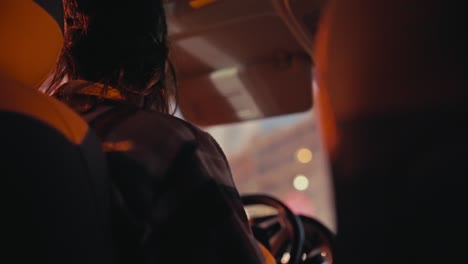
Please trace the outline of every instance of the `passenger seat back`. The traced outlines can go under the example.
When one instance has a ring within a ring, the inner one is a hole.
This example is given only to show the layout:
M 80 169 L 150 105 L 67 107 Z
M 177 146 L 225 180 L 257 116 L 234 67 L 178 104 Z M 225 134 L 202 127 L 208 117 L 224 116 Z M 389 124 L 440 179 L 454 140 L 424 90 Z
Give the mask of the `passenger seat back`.
M 71 110 L 56 100 L 39 93 L 36 89 L 49 73 L 58 57 L 63 40 L 60 28 L 62 7 L 60 0 L 1 0 L 0 5 L 0 124 L 1 156 L 0 165 L 1 179 L 0 204 L 2 220 L 0 224 L 0 240 L 3 244 L 0 256 L 0 263 L 49 263 L 103 264 L 112 262 L 112 252 L 110 226 L 110 185 L 107 175 L 105 159 L 98 140 L 90 131 L 85 122 Z

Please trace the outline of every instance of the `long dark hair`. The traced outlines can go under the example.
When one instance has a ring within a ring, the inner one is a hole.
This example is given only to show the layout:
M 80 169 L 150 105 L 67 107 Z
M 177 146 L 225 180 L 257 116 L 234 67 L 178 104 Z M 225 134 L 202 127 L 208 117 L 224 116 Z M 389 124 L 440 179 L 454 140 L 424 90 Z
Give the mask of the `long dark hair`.
M 103 95 L 108 87 L 116 88 L 130 103 L 138 103 L 141 107 L 168 113 L 170 106 L 170 99 L 176 97 L 174 68 L 168 60 L 168 38 L 166 18 L 162 0 L 64 0 L 65 28 L 65 43 L 58 62 L 45 92 L 50 95 L 55 94 L 65 78 L 69 80 L 84 80 L 104 84 Z

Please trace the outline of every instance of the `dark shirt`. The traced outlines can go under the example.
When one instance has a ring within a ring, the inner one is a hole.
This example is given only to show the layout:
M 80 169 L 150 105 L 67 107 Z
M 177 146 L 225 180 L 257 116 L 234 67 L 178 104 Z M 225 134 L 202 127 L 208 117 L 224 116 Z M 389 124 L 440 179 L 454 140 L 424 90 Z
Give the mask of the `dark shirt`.
M 263 258 L 251 231 L 241 200 L 234 183 L 226 157 L 217 143 L 210 135 L 191 124 L 173 116 L 150 111 L 139 110 L 120 104 L 115 104 L 111 101 L 105 101 L 82 115 L 100 135 L 108 158 L 110 174 L 114 183 L 114 214 L 113 221 L 115 246 L 120 263 L 243 263 L 263 263 Z M 73 95 L 68 95 L 66 102 L 76 108 L 77 104 L 73 100 Z M 84 96 L 77 93 L 77 97 Z

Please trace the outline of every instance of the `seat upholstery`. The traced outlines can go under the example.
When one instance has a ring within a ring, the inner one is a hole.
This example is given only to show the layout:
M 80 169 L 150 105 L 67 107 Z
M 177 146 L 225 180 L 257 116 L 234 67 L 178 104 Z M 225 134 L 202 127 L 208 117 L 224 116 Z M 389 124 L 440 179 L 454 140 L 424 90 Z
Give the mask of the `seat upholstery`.
M 6 0 L 0 2 L 0 136 L 2 142 L 0 168 L 2 175 L 0 206 L 2 210 L 2 221 L 0 227 L 0 239 L 3 245 L 0 262 L 27 263 L 31 261 L 43 263 L 111 263 L 111 244 L 109 226 L 109 187 L 104 156 L 100 149 L 100 142 L 91 132 L 84 121 L 71 110 L 61 103 L 40 93 L 36 89 L 49 73 L 58 56 L 62 43 L 60 13 L 48 14 L 62 10 L 60 0 Z
M 466 150 L 468 146 L 468 130 L 465 124 L 468 111 L 466 41 L 466 11 L 461 2 L 434 0 L 330 0 L 322 19 L 315 49 L 319 108 L 333 174 L 338 227 L 334 259 L 335 263 L 360 264 L 369 263 L 468 263 L 468 256 L 465 252 L 465 244 L 458 241 L 468 235 L 466 211 L 467 207 L 467 173 Z

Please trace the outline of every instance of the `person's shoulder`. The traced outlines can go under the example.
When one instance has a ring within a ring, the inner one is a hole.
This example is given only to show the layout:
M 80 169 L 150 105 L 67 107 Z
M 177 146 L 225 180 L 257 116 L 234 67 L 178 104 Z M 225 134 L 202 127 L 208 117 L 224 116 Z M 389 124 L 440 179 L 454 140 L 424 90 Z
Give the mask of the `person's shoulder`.
M 167 118 L 178 124 L 186 129 L 190 130 L 190 131 L 198 142 L 203 146 L 211 147 L 215 149 L 218 151 L 222 152 L 220 147 L 217 141 L 207 132 L 194 124 L 187 121 L 171 115 L 164 115 L 166 119 Z
M 154 112 L 139 111 L 137 115 L 144 119 L 151 119 L 156 130 L 164 134 L 165 137 L 174 141 L 177 141 L 182 144 L 189 142 L 197 147 L 197 151 L 204 156 L 222 160 L 226 160 L 226 156 L 217 141 L 208 133 L 194 124 L 172 115 Z
M 214 138 L 206 132 L 192 123 L 171 115 L 152 111 L 138 110 L 129 116 L 114 129 L 114 133 L 120 137 L 130 138 L 148 146 L 152 145 L 157 147 L 166 146 L 170 146 L 176 148 L 180 148 L 187 145 L 197 146 L 197 149 L 210 153 L 223 152 Z
M 146 141 L 158 138 L 164 139 L 165 138 L 175 138 L 187 141 L 195 140 L 195 136 L 191 129 L 190 129 L 173 117 L 169 115 L 157 112 L 141 110 L 133 110 L 128 113 L 121 116 L 120 120 L 113 130 L 113 134 L 126 135 L 133 138 L 141 139 Z
M 199 169 L 203 168 L 206 174 L 213 178 L 218 182 L 229 185 L 233 185 L 226 156 L 219 145 L 213 137 L 203 130 L 195 125 L 189 122 L 174 116 L 157 112 L 139 110 L 124 121 L 114 132 L 116 134 L 108 139 L 115 140 L 131 140 L 135 147 L 134 152 L 146 152 L 146 158 L 151 156 L 153 160 L 156 158 L 160 161 L 158 164 L 168 164 L 180 158 L 197 160 Z
M 199 166 L 201 166 L 207 175 L 216 182 L 228 186 L 235 187 L 231 174 L 227 158 L 224 152 L 218 143 L 210 134 L 194 124 L 174 116 L 161 114 L 160 118 L 162 118 L 182 130 L 188 130 L 193 137 L 195 145 L 193 154 L 200 162 Z
M 134 121 L 150 130 L 172 137 L 177 137 L 182 139 L 191 140 L 198 140 L 202 138 L 211 138 L 211 136 L 207 133 L 195 125 L 182 119 L 172 115 L 156 112 L 140 110 L 135 113 L 130 119 L 129 121 Z

